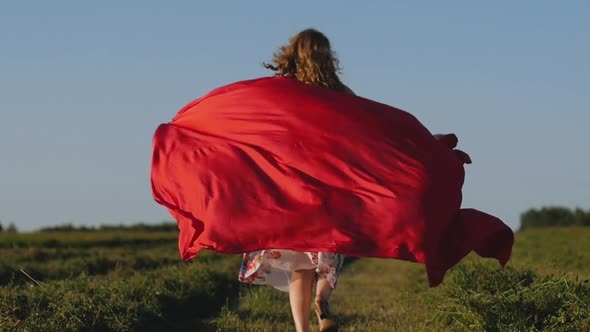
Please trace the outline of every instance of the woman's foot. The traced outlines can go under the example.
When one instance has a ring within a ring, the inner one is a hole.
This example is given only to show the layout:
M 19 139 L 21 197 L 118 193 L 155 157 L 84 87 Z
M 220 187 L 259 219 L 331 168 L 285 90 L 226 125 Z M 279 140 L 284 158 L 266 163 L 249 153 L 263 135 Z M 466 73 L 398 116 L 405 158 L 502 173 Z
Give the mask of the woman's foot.
M 318 317 L 319 322 L 320 326 L 320 332 L 338 332 L 338 326 L 336 322 L 330 317 L 329 309 L 329 305 L 327 301 L 317 300 L 315 302 L 315 310 Z

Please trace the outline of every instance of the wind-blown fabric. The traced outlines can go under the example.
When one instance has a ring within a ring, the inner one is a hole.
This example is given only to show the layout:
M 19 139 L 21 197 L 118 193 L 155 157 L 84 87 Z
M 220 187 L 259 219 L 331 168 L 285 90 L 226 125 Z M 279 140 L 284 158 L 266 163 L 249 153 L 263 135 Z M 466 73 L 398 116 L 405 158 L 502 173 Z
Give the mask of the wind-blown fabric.
M 514 239 L 512 230 L 496 217 L 473 209 L 460 209 L 466 154 L 453 149 L 457 142 L 453 134 L 436 138 L 411 114 L 387 105 L 345 93 L 307 85 L 291 79 L 276 77 L 237 82 L 217 89 L 185 106 L 170 123 L 160 125 L 154 134 L 151 179 L 155 201 L 165 206 L 179 223 L 179 249 L 183 260 L 193 259 L 202 248 L 232 254 L 268 249 L 286 249 L 304 252 L 335 252 L 351 256 L 393 258 L 426 264 L 430 286 L 442 283 L 445 272 L 473 250 L 481 256 L 497 258 L 503 266 L 509 260 Z

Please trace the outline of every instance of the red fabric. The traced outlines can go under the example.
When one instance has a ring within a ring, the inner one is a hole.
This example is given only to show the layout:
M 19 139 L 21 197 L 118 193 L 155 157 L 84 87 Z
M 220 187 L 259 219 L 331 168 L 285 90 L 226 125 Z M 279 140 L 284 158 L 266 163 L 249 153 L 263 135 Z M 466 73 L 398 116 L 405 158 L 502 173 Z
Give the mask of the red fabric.
M 499 219 L 475 210 L 460 210 L 464 174 L 463 163 L 470 162 L 468 154 L 453 149 L 457 143 L 455 135 L 435 137 L 411 114 L 377 102 L 344 93 L 306 85 L 287 78 L 262 78 L 233 84 L 217 89 L 185 106 L 170 123 L 159 125 L 153 140 L 152 185 L 155 200 L 168 208 L 178 223 L 180 231 L 179 248 L 183 259 L 193 259 L 201 249 L 209 249 L 224 253 L 238 253 L 270 248 L 310 251 L 336 252 L 351 256 L 392 258 L 425 263 L 430 285 L 435 286 L 441 282 L 446 271 L 472 250 L 483 256 L 497 258 L 503 266 L 510 257 L 513 240 L 513 232 Z

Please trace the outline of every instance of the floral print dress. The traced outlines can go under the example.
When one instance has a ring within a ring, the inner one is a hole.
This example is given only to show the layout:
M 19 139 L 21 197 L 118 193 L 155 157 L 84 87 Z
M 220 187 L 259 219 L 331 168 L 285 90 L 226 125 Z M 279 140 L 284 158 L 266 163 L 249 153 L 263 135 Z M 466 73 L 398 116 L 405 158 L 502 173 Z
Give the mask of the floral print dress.
M 282 291 L 288 292 L 292 271 L 302 269 L 314 269 L 319 277 L 326 278 L 329 282 L 332 288 L 336 288 L 337 278 L 343 263 L 343 255 L 334 253 L 320 252 L 298 252 L 289 250 L 275 249 L 269 249 L 267 250 L 256 251 L 243 254 L 243 259 L 239 274 L 239 279 L 241 282 L 261 285 L 268 285 Z

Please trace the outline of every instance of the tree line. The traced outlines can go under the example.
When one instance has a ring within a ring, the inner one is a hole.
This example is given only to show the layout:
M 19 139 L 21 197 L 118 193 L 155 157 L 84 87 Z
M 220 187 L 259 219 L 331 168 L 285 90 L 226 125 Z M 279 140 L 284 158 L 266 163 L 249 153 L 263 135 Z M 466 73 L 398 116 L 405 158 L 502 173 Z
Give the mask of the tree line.
M 520 223 L 520 231 L 530 228 L 541 227 L 557 227 L 580 226 L 590 226 L 590 210 L 584 210 L 580 208 L 571 209 L 569 208 L 558 206 L 550 206 L 548 207 L 543 207 L 539 209 L 530 209 L 521 214 Z
M 15 224 L 11 222 L 12 223 L 9 223 L 7 227 L 4 227 L 2 223 L 0 221 L 0 232 L 10 232 L 14 233 L 18 231 Z
M 83 225 L 77 226 L 70 224 L 64 224 L 56 226 L 45 227 L 38 230 L 41 232 L 108 232 L 119 231 L 142 232 L 159 232 L 178 231 L 178 227 L 176 222 L 164 222 L 156 224 L 150 224 L 144 223 L 111 225 L 89 226 Z
M 113 225 L 107 225 L 93 226 L 81 225 L 77 226 L 70 223 L 54 226 L 44 227 L 38 230 L 40 232 L 119 232 L 123 231 L 136 232 L 175 232 L 179 230 L 176 222 L 161 222 L 163 223 L 153 224 L 140 223 L 124 225 L 125 224 Z M 6 228 L 0 221 L 0 232 L 11 232 L 13 233 L 18 232 L 16 225 L 11 222 Z
M 520 219 L 520 231 L 531 228 L 544 227 L 590 226 L 590 210 L 584 210 L 580 208 L 571 209 L 559 206 L 548 206 L 537 209 L 533 208 L 528 210 L 521 214 Z M 158 224 L 153 224 L 139 223 L 127 225 L 111 225 L 89 226 L 84 225 L 76 226 L 72 224 L 65 224 L 41 228 L 39 232 L 95 232 L 120 231 L 143 232 L 157 232 L 178 231 L 178 225 L 174 222 L 163 222 Z M 0 232 L 18 232 L 14 223 L 10 223 L 5 228 L 0 221 Z

